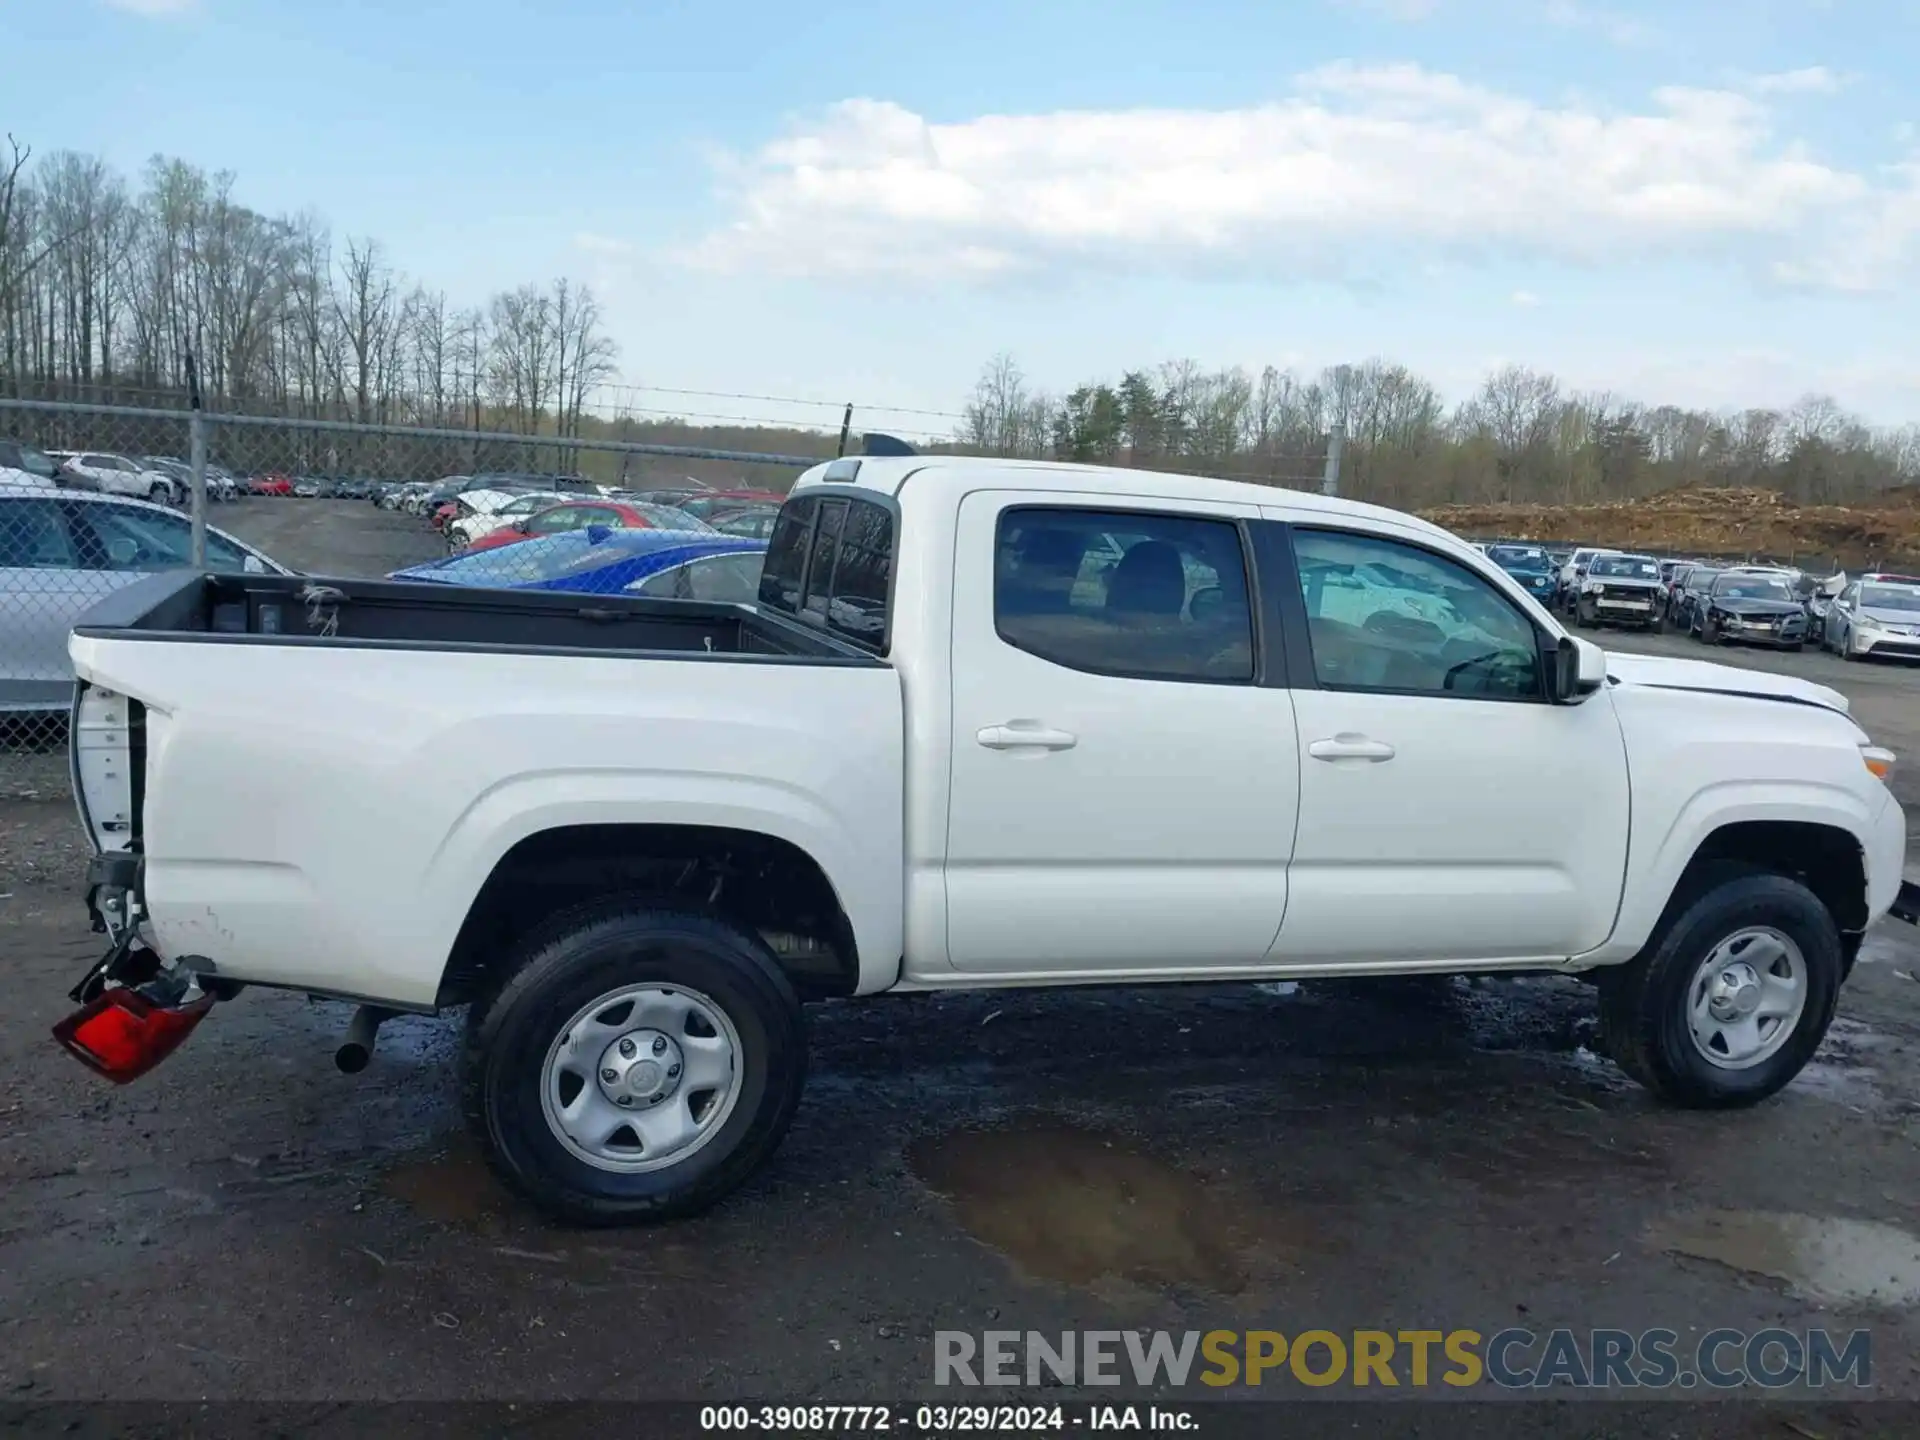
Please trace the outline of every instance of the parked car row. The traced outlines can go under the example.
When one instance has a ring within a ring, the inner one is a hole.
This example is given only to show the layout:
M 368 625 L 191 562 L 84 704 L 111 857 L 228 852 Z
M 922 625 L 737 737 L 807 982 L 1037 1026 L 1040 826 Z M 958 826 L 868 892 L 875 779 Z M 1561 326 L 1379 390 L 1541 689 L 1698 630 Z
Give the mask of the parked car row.
M 136 498 L 176 508 L 187 504 L 193 489 L 192 463 L 180 456 L 127 454 L 101 450 L 43 450 L 16 439 L 0 440 L 0 484 L 42 486 Z M 374 492 L 377 482 L 309 476 L 294 477 L 270 468 L 246 477 L 217 462 L 207 461 L 204 472 L 207 499 L 217 503 L 235 501 L 243 495 L 275 497 L 298 495 L 362 498 Z
M 1657 558 L 1647 554 L 1594 547 L 1564 549 L 1521 542 L 1491 542 L 1478 547 L 1556 613 L 1583 629 L 1604 626 L 1681 631 L 1708 645 L 1745 644 L 1798 651 L 1810 642 L 1851 660 L 1872 656 L 1920 658 L 1920 577 L 1878 571 L 1850 580 L 1844 573 L 1820 579 L 1790 566 Z

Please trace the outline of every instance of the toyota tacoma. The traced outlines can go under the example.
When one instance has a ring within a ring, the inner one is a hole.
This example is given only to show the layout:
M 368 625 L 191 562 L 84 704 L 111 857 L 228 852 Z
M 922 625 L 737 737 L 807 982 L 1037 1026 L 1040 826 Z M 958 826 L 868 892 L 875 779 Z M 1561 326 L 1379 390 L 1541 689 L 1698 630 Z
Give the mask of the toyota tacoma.
M 364 1067 L 385 1016 L 466 1007 L 462 1091 L 471 1122 L 499 1175 L 555 1217 L 605 1225 L 689 1213 L 726 1195 L 774 1153 L 802 1096 L 808 1002 L 951 989 L 1480 973 L 1583 973 L 1596 980 L 1607 1050 L 1626 1072 L 1678 1106 L 1744 1106 L 1787 1085 L 1820 1045 L 1865 930 L 1890 910 L 1913 919 L 1916 887 L 1902 883 L 1906 823 L 1885 782 L 1892 764 L 1828 687 L 1697 661 L 1614 655 L 1567 633 L 1527 587 L 1452 534 L 1407 515 L 1335 498 L 1141 471 L 941 457 L 839 459 L 805 473 L 780 511 L 752 605 L 197 572 L 151 578 L 106 599 L 76 627 L 72 763 L 81 817 L 94 841 L 88 899 L 104 948 L 55 1034 L 74 1055 L 116 1081 L 144 1073 L 247 986 L 278 987 L 357 1004 L 338 1062 Z M 1554 796 L 1581 824 L 1542 830 L 1527 797 Z

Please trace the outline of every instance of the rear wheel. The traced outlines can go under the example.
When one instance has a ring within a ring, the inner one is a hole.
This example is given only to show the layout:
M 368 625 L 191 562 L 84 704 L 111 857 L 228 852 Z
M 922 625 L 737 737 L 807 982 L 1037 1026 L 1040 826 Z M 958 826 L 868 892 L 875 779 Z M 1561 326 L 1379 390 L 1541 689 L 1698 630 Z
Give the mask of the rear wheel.
M 1789 1084 L 1818 1048 L 1832 1019 L 1844 968 L 1841 941 L 1832 915 L 1806 887 L 1785 876 L 1722 866 L 1695 887 L 1692 895 L 1633 962 L 1601 975 L 1602 1021 L 1608 1052 L 1629 1075 L 1671 1103 L 1693 1108 L 1725 1108 L 1753 1104 Z
M 634 1224 L 688 1215 L 708 1207 L 742 1184 L 779 1146 L 799 1102 L 805 1067 L 804 1025 L 798 998 L 774 958 L 757 937 L 705 916 L 616 906 L 600 905 L 561 918 L 522 946 L 509 979 L 469 1016 L 463 1091 L 468 1120 L 502 1179 L 555 1219 L 582 1225 Z

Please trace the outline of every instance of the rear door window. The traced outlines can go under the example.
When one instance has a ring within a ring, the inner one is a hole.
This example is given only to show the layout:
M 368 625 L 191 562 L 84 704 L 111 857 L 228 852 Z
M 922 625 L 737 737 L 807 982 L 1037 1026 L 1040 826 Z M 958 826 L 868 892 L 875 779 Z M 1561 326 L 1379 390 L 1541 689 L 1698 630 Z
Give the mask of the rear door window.
M 755 552 L 730 552 L 692 560 L 629 586 L 629 590 L 651 597 L 685 599 L 730 603 L 751 603 L 755 597 L 761 569 L 761 555 Z

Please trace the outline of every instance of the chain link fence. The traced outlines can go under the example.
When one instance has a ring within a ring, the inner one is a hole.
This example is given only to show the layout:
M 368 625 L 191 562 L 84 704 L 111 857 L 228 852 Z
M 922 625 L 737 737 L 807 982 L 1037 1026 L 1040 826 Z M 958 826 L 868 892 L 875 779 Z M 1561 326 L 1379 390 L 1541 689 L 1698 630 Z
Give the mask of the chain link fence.
M 839 452 L 841 433 L 820 433 L 813 453 L 777 453 L 623 441 L 0 398 L 0 767 L 50 774 L 60 760 L 73 685 L 67 642 L 74 623 L 104 595 L 157 571 L 191 566 L 364 578 L 398 575 L 423 582 L 751 600 L 775 509 L 797 472 Z M 1225 475 L 1314 489 L 1338 487 L 1338 436 L 1328 456 L 1300 457 L 1289 474 Z M 853 434 L 847 448 L 859 454 L 869 437 Z
M 429 566 L 427 578 L 477 584 L 673 594 L 738 592 L 757 564 L 777 501 L 800 469 L 834 455 L 839 437 L 822 434 L 816 454 L 791 454 L 557 437 L 0 399 L 0 766 L 16 756 L 37 775 L 58 759 L 73 687 L 67 640 L 74 622 L 104 595 L 155 571 L 192 566 L 370 577 Z M 472 549 L 455 572 L 447 563 L 452 553 Z

